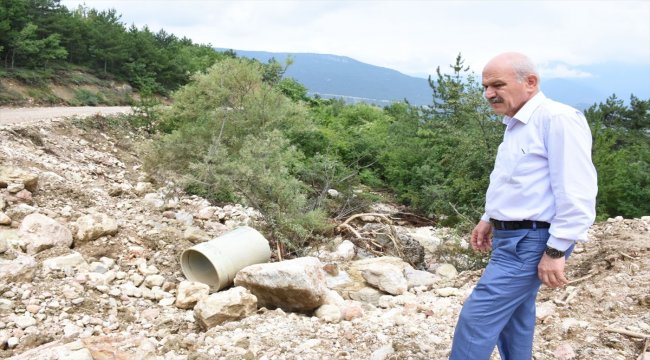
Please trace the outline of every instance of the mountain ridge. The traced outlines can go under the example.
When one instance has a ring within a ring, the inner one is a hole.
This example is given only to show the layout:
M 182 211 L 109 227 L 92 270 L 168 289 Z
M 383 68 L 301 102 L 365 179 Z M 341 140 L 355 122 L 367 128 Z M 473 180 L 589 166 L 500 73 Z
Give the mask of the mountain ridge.
M 258 60 L 265 63 L 272 58 L 283 64 L 290 56 L 293 62 L 287 69 L 285 76 L 294 78 L 306 87 L 310 96 L 319 96 L 325 98 L 342 98 L 349 102 L 365 101 L 383 106 L 395 101 L 407 100 L 413 105 L 430 105 L 432 101 L 432 92 L 427 79 L 402 73 L 397 70 L 362 62 L 347 56 L 301 52 L 273 52 L 230 49 L 239 56 Z M 592 76 L 576 78 L 553 78 L 545 79 L 542 73 L 541 89 L 550 98 L 573 106 L 582 110 L 596 103 L 603 102 L 614 93 L 618 98 L 627 102 L 632 94 L 642 99 L 650 99 L 650 68 L 639 65 L 608 63 L 583 66 L 582 70 Z M 219 51 L 230 50 L 223 48 L 215 48 Z

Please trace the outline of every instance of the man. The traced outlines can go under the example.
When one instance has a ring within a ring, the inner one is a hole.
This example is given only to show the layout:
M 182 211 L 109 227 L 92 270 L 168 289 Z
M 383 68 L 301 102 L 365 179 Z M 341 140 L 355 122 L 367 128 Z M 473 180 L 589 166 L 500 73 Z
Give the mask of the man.
M 490 261 L 477 285 L 465 303 L 459 317 L 454 336 L 450 360 L 476 360 L 489 359 L 496 344 L 503 360 L 531 360 L 535 320 L 535 300 L 541 283 L 552 288 L 562 287 L 568 283 L 564 273 L 565 263 L 576 241 L 586 241 L 588 229 L 595 219 L 595 199 L 597 191 L 596 171 L 591 160 L 591 133 L 583 114 L 572 108 L 546 98 L 539 88 L 539 77 L 532 62 L 522 53 L 504 53 L 493 58 L 485 67 L 482 74 L 484 94 L 496 114 L 504 115 L 503 122 L 506 126 L 503 141 L 500 145 L 486 196 L 485 213 L 472 232 L 471 245 L 475 251 L 493 251 Z

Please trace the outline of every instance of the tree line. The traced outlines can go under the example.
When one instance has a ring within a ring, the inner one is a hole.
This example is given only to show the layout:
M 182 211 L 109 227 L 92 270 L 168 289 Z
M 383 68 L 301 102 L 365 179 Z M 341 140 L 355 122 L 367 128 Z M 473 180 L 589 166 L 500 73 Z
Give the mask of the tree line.
M 121 16 L 114 9 L 101 11 L 83 6 L 71 10 L 60 4 L 59 0 L 0 0 L 0 61 L 6 72 L 17 68 L 26 69 L 52 70 L 73 65 L 82 66 L 93 71 L 97 76 L 127 81 L 137 88 L 164 94 L 174 90 L 189 81 L 191 74 L 205 69 L 224 57 L 233 56 L 232 52 L 217 52 L 209 45 L 195 44 L 188 38 L 179 38 L 162 30 L 154 33 L 146 26 L 140 29 L 132 25 L 128 28 L 120 20 Z

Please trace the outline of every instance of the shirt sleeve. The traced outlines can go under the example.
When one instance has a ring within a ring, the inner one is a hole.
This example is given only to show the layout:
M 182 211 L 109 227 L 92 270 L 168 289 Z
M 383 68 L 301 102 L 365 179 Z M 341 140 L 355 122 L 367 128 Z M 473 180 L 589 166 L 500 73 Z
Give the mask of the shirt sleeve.
M 551 222 L 550 237 L 547 244 L 552 247 L 563 251 L 570 247 L 575 241 L 586 241 L 588 230 L 595 220 L 595 202 L 597 191 L 597 174 L 591 159 L 591 151 L 592 141 L 591 132 L 584 116 L 579 112 L 573 109 L 568 109 L 564 112 L 552 114 L 547 124 L 546 141 L 550 180 L 556 208 L 555 216 Z

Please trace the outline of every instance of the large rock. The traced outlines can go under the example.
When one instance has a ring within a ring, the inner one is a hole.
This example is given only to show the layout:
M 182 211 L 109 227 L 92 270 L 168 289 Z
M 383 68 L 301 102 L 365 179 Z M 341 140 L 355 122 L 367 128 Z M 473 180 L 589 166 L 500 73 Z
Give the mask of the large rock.
M 198 302 L 194 309 L 194 315 L 196 320 L 203 329 L 207 329 L 226 322 L 241 319 L 256 312 L 257 308 L 257 298 L 246 289 L 242 287 L 235 287 L 225 291 L 214 293 Z
M 105 214 L 100 213 L 91 214 L 82 216 L 76 221 L 76 226 L 75 239 L 82 242 L 92 241 L 102 236 L 116 234 L 118 230 L 118 225 L 116 221 Z
M 305 312 L 311 312 L 323 304 L 328 290 L 325 279 L 325 273 L 322 269 L 323 264 L 316 257 L 305 257 L 273 263 L 257 264 L 249 266 L 239 271 L 234 280 L 235 286 L 242 286 L 248 289 L 257 297 L 259 306 L 270 308 L 280 308 L 286 311 Z
M 362 275 L 367 282 L 381 290 L 393 295 L 400 295 L 406 292 L 408 288 L 408 284 L 402 270 L 397 265 L 374 263 L 362 270 Z
M 31 256 L 22 255 L 12 260 L 0 259 L 0 284 L 4 284 L 10 282 L 31 282 L 37 267 L 37 261 Z
M 33 193 L 36 189 L 38 184 L 38 175 L 28 172 L 22 169 L 11 166 L 0 166 L 0 188 L 5 188 L 12 184 L 20 184 L 24 185 L 24 188 Z
M 39 213 L 35 213 L 26 216 L 22 222 L 18 233 L 19 237 L 26 245 L 26 250 L 28 254 L 34 254 L 52 247 L 57 246 L 70 247 L 73 242 L 72 233 L 68 228 L 55 220 Z

